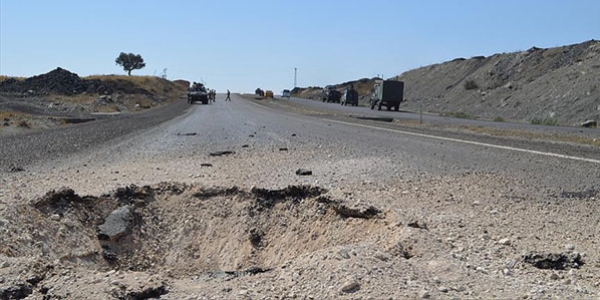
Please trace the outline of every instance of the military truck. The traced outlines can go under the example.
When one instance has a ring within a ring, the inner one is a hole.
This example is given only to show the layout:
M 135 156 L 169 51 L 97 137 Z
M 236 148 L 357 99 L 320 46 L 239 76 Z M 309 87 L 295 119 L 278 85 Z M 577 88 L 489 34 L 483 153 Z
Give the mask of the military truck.
M 342 96 L 342 93 L 337 90 L 332 87 L 334 86 L 326 86 L 323 90 L 322 102 L 329 102 L 340 103 L 340 100 Z
M 372 91 L 373 91 L 370 101 L 371 110 L 377 106 L 380 111 L 383 105 L 386 107 L 389 112 L 393 107 L 395 111 L 398 111 L 400 104 L 403 100 L 404 82 L 400 81 L 388 80 L 376 80 L 375 84 Z
M 340 104 L 345 106 L 349 104 L 353 106 L 358 106 L 359 97 L 359 93 L 353 88 L 349 88 L 349 89 L 345 91 L 341 99 L 341 100 Z
M 203 104 L 208 104 L 209 102 L 209 97 L 208 92 L 206 88 L 202 83 L 198 83 L 194 82 L 190 88 L 188 88 L 188 102 L 189 104 L 193 104 L 194 102 L 199 101 Z

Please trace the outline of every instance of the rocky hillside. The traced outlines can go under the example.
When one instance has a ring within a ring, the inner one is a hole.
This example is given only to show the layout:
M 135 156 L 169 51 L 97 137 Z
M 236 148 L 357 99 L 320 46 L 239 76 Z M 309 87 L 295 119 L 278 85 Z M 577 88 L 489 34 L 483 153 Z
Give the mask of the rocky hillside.
M 467 59 L 461 58 L 408 71 L 399 76 L 399 80 L 405 81 L 405 102 L 402 107 L 409 110 L 418 110 L 421 103 L 425 111 L 454 114 L 490 119 L 499 119 L 569 125 L 577 125 L 586 120 L 600 120 L 600 42 L 592 40 L 580 44 L 544 49 L 533 47 L 526 51 L 493 55 L 488 57 L 479 56 Z

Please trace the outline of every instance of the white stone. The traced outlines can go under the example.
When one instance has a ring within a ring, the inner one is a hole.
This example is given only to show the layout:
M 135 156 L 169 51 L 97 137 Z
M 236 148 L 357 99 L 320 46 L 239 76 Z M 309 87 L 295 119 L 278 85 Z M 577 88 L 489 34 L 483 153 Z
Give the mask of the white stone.
M 55 214 L 51 215 L 50 219 L 54 221 L 56 221 L 60 220 L 60 215 L 58 214 Z
M 511 244 L 511 242 L 509 238 L 504 238 L 498 241 L 498 243 L 502 245 L 505 245 L 506 246 Z
M 573 251 L 575 248 L 576 247 L 572 244 L 567 244 L 566 246 L 565 244 L 565 249 L 568 251 Z
M 354 280 L 349 281 L 345 282 L 341 289 L 342 292 L 350 292 L 358 289 L 360 286 L 358 282 Z

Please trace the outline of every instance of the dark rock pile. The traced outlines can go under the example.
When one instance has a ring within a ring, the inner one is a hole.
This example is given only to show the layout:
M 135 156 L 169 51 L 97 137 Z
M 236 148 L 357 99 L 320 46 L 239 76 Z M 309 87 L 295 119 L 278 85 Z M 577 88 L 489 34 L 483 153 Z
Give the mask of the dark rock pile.
M 95 79 L 86 80 L 81 78 L 76 74 L 60 67 L 47 73 L 31 77 L 24 80 L 8 79 L 0 82 L 0 92 L 15 93 L 27 93 L 39 95 L 48 94 L 75 95 L 86 92 L 92 94 L 111 94 L 113 89 L 99 80 Z

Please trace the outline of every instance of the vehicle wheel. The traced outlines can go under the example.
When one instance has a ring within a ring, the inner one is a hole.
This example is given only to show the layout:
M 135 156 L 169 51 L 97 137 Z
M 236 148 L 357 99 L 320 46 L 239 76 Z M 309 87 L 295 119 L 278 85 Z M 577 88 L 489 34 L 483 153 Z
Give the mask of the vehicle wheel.
M 346 106 L 347 106 L 347 102 L 344 102 L 343 105 Z
M 399 111 L 399 104 L 397 104 L 394 109 L 396 110 L 394 111 Z
M 381 102 L 380 104 L 379 102 L 378 109 L 379 110 L 381 110 L 382 106 Z
M 327 99 L 323 99 L 322 102 L 325 102 L 326 100 Z
M 391 111 L 391 108 L 393 108 L 389 105 L 386 106 L 387 110 L 387 111 Z

